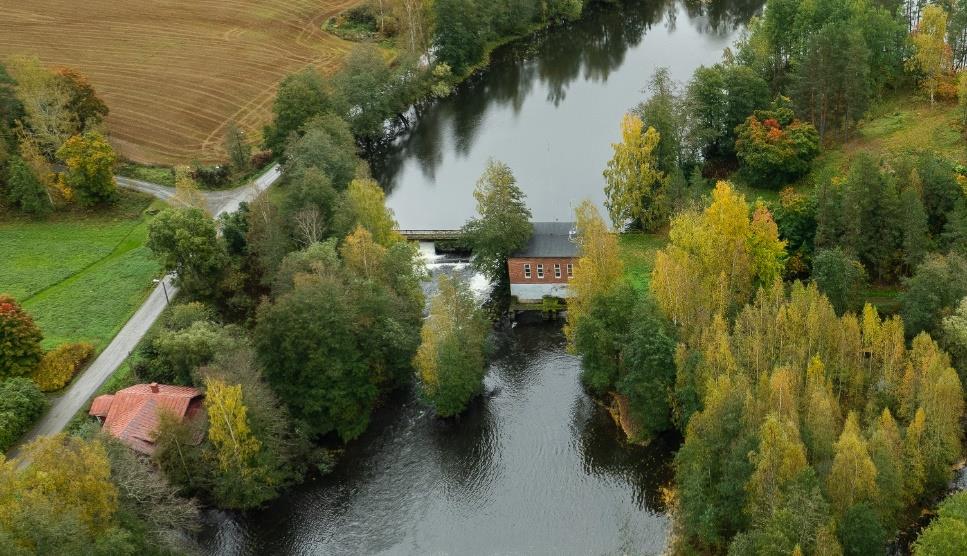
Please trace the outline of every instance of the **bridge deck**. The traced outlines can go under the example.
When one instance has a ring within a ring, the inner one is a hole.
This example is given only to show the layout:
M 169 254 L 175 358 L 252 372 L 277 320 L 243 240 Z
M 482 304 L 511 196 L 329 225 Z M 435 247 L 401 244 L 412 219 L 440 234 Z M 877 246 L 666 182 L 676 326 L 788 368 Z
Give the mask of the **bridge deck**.
M 429 241 L 446 240 L 459 239 L 462 235 L 462 231 L 458 229 L 457 230 L 449 229 L 441 229 L 439 230 L 398 230 L 398 232 L 408 240 L 417 241 Z

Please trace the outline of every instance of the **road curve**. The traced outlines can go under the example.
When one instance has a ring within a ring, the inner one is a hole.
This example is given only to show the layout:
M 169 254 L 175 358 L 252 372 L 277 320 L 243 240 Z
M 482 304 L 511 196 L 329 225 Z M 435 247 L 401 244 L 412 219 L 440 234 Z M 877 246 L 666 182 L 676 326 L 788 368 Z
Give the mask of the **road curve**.
M 41 436 L 56 434 L 64 428 L 104 382 L 112 375 L 134 349 L 163 311 L 178 290 L 173 283 L 174 275 L 168 274 L 155 288 L 142 305 L 88 368 L 77 377 L 63 394 L 52 402 L 50 409 L 32 429 L 21 439 L 20 446 Z M 208 201 L 217 203 L 217 210 L 213 210 L 215 215 L 238 210 L 240 203 L 250 201 L 277 181 L 282 175 L 281 167 L 277 164 L 247 186 L 219 192 Z M 118 178 L 118 185 L 146 192 L 162 199 L 170 199 L 174 193 L 172 188 L 125 178 Z M 8 455 L 14 458 L 19 450 L 15 446 Z

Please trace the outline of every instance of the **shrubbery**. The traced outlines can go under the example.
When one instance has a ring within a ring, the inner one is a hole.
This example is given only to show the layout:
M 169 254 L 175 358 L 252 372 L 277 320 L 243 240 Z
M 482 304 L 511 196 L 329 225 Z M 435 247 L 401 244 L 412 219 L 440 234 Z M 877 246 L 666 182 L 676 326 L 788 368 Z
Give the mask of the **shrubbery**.
M 0 452 L 4 452 L 18 440 L 44 411 L 47 404 L 46 399 L 34 382 L 25 378 L 13 378 L 0 383 Z
M 63 344 L 51 351 L 46 353 L 31 377 L 42 392 L 49 392 L 59 390 L 69 383 L 76 374 L 85 364 L 94 353 L 94 348 L 90 343 L 75 343 Z
M 204 186 L 211 188 L 215 188 L 223 186 L 227 184 L 231 175 L 230 168 L 226 165 L 217 165 L 213 166 L 198 166 L 191 170 L 191 178 Z
M 39 363 L 43 354 L 40 344 L 42 337 L 41 332 L 32 319 L 12 297 L 0 294 L 0 379 L 9 377 L 26 375 L 33 371 Z

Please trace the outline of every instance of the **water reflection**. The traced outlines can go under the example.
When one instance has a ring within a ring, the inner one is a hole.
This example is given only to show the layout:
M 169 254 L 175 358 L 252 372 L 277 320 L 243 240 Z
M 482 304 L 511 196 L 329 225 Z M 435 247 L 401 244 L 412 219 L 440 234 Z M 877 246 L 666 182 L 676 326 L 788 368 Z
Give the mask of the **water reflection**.
M 579 385 L 580 362 L 564 352 L 564 339 L 558 323 L 522 325 L 497 334 L 495 353 L 487 379 L 489 396 L 479 399 L 467 414 L 448 423 L 432 418 L 412 391 L 400 393 L 378 410 L 368 433 L 350 445 L 333 475 L 301 487 L 261 512 L 218 515 L 204 541 L 210 554 L 337 554 L 360 553 L 420 554 L 427 553 L 478 554 L 503 553 L 553 554 L 658 553 L 665 547 L 667 523 L 658 489 L 669 479 L 670 446 L 660 443 L 646 448 L 630 448 L 624 444 L 607 414 L 588 399 Z
M 610 155 L 610 143 L 617 139 L 620 116 L 642 99 L 641 90 L 657 66 L 668 66 L 677 80 L 686 80 L 699 65 L 717 62 L 744 23 L 761 8 L 762 0 L 659 0 L 627 0 L 618 6 L 601 7 L 580 22 L 495 51 L 491 68 L 461 86 L 450 98 L 423 109 L 408 132 L 370 158 L 374 174 L 390 194 L 389 203 L 404 228 L 459 227 L 474 211 L 471 189 L 491 156 L 507 162 L 515 172 L 538 220 L 568 219 L 572 207 L 586 197 L 603 202 L 601 173 Z

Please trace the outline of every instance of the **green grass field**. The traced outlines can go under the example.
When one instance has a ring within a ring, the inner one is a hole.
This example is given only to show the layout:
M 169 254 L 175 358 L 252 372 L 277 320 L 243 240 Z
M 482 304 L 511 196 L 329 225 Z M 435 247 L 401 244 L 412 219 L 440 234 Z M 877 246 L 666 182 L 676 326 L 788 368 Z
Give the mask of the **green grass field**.
M 656 252 L 666 244 L 668 240 L 665 235 L 639 233 L 627 233 L 619 235 L 619 242 L 620 254 L 625 266 L 625 274 L 632 286 L 639 291 L 645 292 L 649 291 L 650 285 L 651 273 L 654 266 Z
M 7 219 L 0 224 L 0 249 L 8 263 L 0 266 L 0 291 L 14 296 L 34 318 L 44 334 L 44 347 L 48 349 L 65 342 L 87 341 L 93 344 L 99 352 L 112 339 L 149 293 L 153 279 L 160 274 L 160 267 L 144 245 L 151 216 L 144 210 L 150 207 L 159 208 L 164 204 L 139 194 L 123 192 L 120 206 L 106 213 L 59 214 L 47 220 Z

